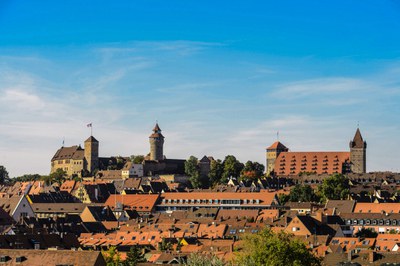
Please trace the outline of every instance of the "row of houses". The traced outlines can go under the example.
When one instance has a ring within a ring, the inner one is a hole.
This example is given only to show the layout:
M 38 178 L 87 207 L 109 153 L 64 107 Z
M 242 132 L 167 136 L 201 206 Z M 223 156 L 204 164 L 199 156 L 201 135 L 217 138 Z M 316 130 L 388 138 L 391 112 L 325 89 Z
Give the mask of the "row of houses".
M 375 193 L 368 194 L 380 200 L 366 201 L 349 200 L 339 201 L 329 201 L 324 205 L 308 202 L 290 202 L 284 205 L 279 202 L 279 193 L 289 193 L 291 187 L 288 180 L 271 179 L 266 182 L 268 189 L 262 188 L 263 184 L 247 184 L 231 179 L 228 185 L 205 190 L 190 190 L 180 183 L 142 178 L 129 178 L 122 181 L 118 180 L 107 181 L 98 179 L 80 182 L 69 180 L 60 185 L 47 186 L 41 181 L 16 183 L 13 187 L 0 187 L 0 249 L 31 249 L 91 250 L 98 252 L 115 245 L 123 258 L 132 246 L 138 246 L 144 252 L 148 263 L 176 263 L 183 260 L 192 252 L 216 255 L 227 262 L 234 257 L 234 250 L 240 250 L 241 236 L 245 234 L 254 234 L 268 227 L 275 232 L 284 231 L 304 241 L 312 251 L 325 259 L 327 265 L 334 265 L 331 261 L 344 262 L 357 262 L 362 256 L 374 263 L 394 260 L 392 254 L 399 252 L 398 239 L 400 228 L 400 208 L 397 199 L 385 200 L 384 193 L 386 184 L 374 188 Z M 375 237 L 355 236 L 364 229 L 368 229 L 379 234 Z M 275 190 L 271 185 L 279 185 Z M 359 185 L 355 180 L 353 186 Z M 392 189 L 392 197 L 396 190 Z

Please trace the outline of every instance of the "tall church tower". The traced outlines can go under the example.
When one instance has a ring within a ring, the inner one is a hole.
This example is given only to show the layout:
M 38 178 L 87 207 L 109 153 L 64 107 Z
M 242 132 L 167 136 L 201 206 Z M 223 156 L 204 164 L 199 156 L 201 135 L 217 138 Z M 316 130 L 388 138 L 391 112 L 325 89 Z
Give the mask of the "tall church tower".
M 267 165 L 266 169 L 266 173 L 267 175 L 272 174 L 270 173 L 274 171 L 275 163 L 275 162 L 281 152 L 288 152 L 288 148 L 278 141 L 276 141 L 276 142 L 266 149 L 266 165 Z
M 150 146 L 150 160 L 160 161 L 164 159 L 163 151 L 164 137 L 161 133 L 161 130 L 157 122 L 152 133 L 149 138 Z
M 357 130 L 353 139 L 353 141 L 350 141 L 350 155 L 351 171 L 354 173 L 366 173 L 366 152 L 367 144 L 363 139 L 360 132 L 359 128 L 357 128 Z
M 87 165 L 86 169 L 92 174 L 94 170 L 99 168 L 99 142 L 92 136 L 90 136 L 84 143 L 84 156 L 86 160 Z

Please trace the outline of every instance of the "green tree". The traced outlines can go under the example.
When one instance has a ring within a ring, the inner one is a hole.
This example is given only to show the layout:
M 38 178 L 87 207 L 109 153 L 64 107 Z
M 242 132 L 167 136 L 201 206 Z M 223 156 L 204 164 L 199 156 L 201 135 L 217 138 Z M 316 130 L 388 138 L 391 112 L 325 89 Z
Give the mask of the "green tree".
M 142 251 L 135 245 L 136 246 L 132 246 L 127 254 L 127 257 L 123 264 L 125 266 L 135 266 L 139 263 L 141 262 L 145 262 L 146 260 Z
M 116 165 L 117 163 L 116 167 L 117 171 L 119 169 L 122 169 L 126 162 L 127 161 L 126 158 L 125 158 L 121 156 L 117 156 L 116 159 Z
M 106 265 L 109 266 L 119 266 L 120 264 L 120 256 L 115 246 L 111 246 L 108 250 L 104 250 L 103 249 L 102 254 L 106 262 Z
M 310 266 L 316 266 L 321 265 L 321 260 L 313 254 L 309 250 L 304 243 L 283 231 L 279 233 L 275 233 L 267 228 L 256 234 L 245 235 L 243 239 L 242 249 L 237 253 L 236 262 L 237 265 L 256 266 L 301 266 L 305 265 Z
M 159 243 L 158 247 L 160 251 L 163 251 L 172 250 L 172 243 L 165 240 L 167 239 L 163 238 L 162 237 L 162 241 Z
M 220 159 L 215 160 L 211 161 L 210 170 L 208 176 L 210 183 L 211 186 L 213 186 L 219 183 L 220 183 L 224 169 L 222 162 Z
M 51 185 L 52 183 L 52 178 L 48 175 L 46 176 L 41 176 L 40 180 L 45 181 L 43 182 L 47 185 Z
M 209 255 L 205 255 L 198 253 L 192 253 L 188 256 L 187 261 L 184 265 L 191 266 L 221 266 L 225 265 L 225 263 L 213 254 Z
M 142 163 L 144 160 L 144 155 L 131 155 L 130 157 L 130 161 L 134 163 L 135 164 L 142 164 Z
M 319 197 L 315 194 L 313 189 L 308 185 L 304 185 L 296 184 L 291 190 L 289 196 L 289 201 L 294 202 L 314 202 L 319 201 Z
M 257 162 L 247 161 L 243 168 L 241 172 L 241 179 L 248 180 L 255 180 L 260 179 L 263 175 L 265 167 L 261 164 Z
M 343 175 L 341 174 L 335 174 L 323 180 L 323 182 L 319 187 L 319 191 L 322 197 L 323 201 L 330 200 L 342 200 L 347 199 L 350 191 L 349 179 Z
M 236 178 L 240 177 L 240 174 L 244 166 L 241 162 L 237 160 L 235 156 L 231 155 L 227 155 L 229 156 L 226 156 L 223 162 L 224 170 L 222 176 L 221 183 L 226 184 L 231 176 Z
M 57 170 L 49 175 L 49 181 L 51 184 L 56 183 L 58 183 L 60 185 L 65 181 L 67 177 L 67 173 L 63 170 L 60 168 L 57 169 Z M 44 179 L 46 179 L 45 177 Z
M 185 173 L 190 177 L 190 181 L 194 189 L 195 188 L 204 188 L 208 186 L 208 182 L 207 177 L 201 176 L 200 173 L 200 169 L 199 165 L 198 160 L 199 159 L 194 156 L 190 156 L 188 160 L 185 161 Z
M 289 201 L 290 197 L 289 195 L 281 193 L 281 194 L 278 195 L 278 199 L 280 204 L 283 205 Z
M 34 181 L 42 179 L 42 176 L 38 174 L 25 174 L 25 175 L 17 177 L 14 178 L 15 181 L 20 182 L 30 181 Z
M 4 183 L 6 180 L 7 178 L 8 180 L 9 176 L 8 172 L 4 166 L 0 165 L 0 184 Z

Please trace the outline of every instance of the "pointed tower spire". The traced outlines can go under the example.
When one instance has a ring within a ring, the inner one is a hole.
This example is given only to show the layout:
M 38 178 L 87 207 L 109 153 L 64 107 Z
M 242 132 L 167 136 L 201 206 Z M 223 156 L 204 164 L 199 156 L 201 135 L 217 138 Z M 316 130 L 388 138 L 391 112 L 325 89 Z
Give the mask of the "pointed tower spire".
M 364 148 L 364 141 L 363 139 L 360 131 L 358 127 L 355 134 L 355 135 L 352 142 L 351 141 L 352 147 L 350 148 Z
M 161 130 L 157 122 L 154 128 L 153 127 L 153 132 L 150 136 L 149 138 L 150 144 L 150 160 L 153 160 L 160 161 L 164 159 L 163 151 L 164 137 L 161 132 Z
M 156 133 L 161 133 L 161 130 L 158 124 L 158 121 L 153 129 L 153 132 Z
M 358 127 L 355 134 L 355 135 L 352 141 L 350 141 L 350 155 L 351 171 L 354 173 L 366 173 L 366 152 L 367 144 L 363 139 L 360 131 Z

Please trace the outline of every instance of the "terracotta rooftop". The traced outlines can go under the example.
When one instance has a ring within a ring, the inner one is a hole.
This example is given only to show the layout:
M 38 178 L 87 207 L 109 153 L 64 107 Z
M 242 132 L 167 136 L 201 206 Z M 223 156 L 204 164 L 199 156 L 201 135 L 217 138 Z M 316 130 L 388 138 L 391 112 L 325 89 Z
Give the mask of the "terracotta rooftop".
M 11 249 L 0 249 L 0 256 L 4 256 L 7 260 L 4 265 L 27 265 L 31 266 L 40 265 L 79 265 L 83 266 L 96 265 L 106 265 L 100 251 L 82 251 L 60 250 L 43 250 Z M 21 262 L 17 262 L 17 258 L 22 258 Z
M 115 203 L 117 202 L 121 203 L 125 206 L 127 206 L 132 209 L 134 209 L 139 212 L 148 212 L 152 211 L 157 202 L 159 195 L 155 194 L 130 194 L 126 195 L 110 195 L 106 202 L 104 204 L 112 209 L 116 208 L 115 207 Z
M 276 197 L 276 193 L 270 192 L 239 192 L 241 193 L 233 192 L 184 192 L 180 193 L 162 193 L 161 198 L 164 204 L 186 204 L 196 204 L 200 203 L 199 200 L 204 204 L 221 204 L 221 200 L 241 200 L 241 205 L 252 206 L 261 206 L 265 205 L 270 206 L 274 204 Z M 187 203 L 186 200 L 191 200 Z M 218 203 L 215 201 L 218 200 Z
M 363 203 L 359 202 L 355 204 L 354 213 L 389 213 L 387 214 L 394 213 L 400 213 L 400 204 L 398 203 Z
M 278 141 L 275 142 L 270 146 L 267 148 L 267 150 L 274 149 L 288 151 L 288 148 L 280 142 Z

